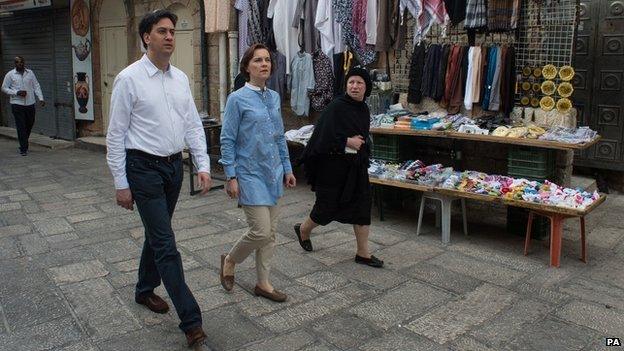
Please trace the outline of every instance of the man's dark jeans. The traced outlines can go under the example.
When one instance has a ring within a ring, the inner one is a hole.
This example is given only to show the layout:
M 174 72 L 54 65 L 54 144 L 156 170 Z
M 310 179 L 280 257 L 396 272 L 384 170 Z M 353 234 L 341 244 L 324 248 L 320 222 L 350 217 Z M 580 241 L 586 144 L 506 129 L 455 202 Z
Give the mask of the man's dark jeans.
M 11 104 L 12 113 L 14 117 L 18 139 L 20 146 L 20 152 L 24 152 L 28 151 L 28 147 L 29 145 L 28 140 L 32 130 L 34 124 L 35 118 L 35 113 L 36 109 L 34 104 L 26 106 L 15 104 Z
M 134 200 L 145 228 L 145 239 L 138 274 L 138 282 L 136 286 L 136 296 L 151 292 L 160 285 L 161 279 L 175 307 L 181 322 L 178 326 L 185 332 L 192 328 L 202 324 L 201 311 L 194 297 L 185 281 L 181 256 L 176 247 L 175 238 L 171 224 L 171 220 L 180 191 L 183 178 L 182 162 L 180 158 L 171 162 L 155 158 L 129 150 L 126 159 L 126 167 L 127 177 Z

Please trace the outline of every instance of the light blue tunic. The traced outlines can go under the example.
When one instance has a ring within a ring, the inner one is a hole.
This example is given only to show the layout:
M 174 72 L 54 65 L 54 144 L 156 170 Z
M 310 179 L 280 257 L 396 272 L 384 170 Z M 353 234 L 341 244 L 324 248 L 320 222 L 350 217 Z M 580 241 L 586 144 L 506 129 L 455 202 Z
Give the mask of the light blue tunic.
M 239 205 L 275 206 L 283 193 L 283 175 L 292 172 L 284 131 L 281 113 L 281 104 L 279 94 L 273 90 L 267 89 L 262 90 L 247 83 L 245 86 L 230 94 L 226 103 L 220 139 L 221 145 L 221 158 L 219 162 L 223 165 L 226 178 L 237 176 L 239 187 Z

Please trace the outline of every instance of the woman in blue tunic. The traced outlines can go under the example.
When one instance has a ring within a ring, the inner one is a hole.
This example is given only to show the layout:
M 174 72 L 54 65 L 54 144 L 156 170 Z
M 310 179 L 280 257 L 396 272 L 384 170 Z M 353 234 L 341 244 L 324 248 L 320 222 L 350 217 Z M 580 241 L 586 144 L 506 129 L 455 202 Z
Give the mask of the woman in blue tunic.
M 225 187 L 228 195 L 232 198 L 237 198 L 247 218 L 249 229 L 235 244 L 227 255 L 222 255 L 220 278 L 222 286 L 228 291 L 233 288 L 235 265 L 244 261 L 255 250 L 257 277 L 257 283 L 254 290 L 254 294 L 278 302 L 283 302 L 288 298 L 285 294 L 274 289 L 269 280 L 270 267 L 275 245 L 275 236 L 279 212 L 279 200 L 283 193 L 282 183 L 288 187 L 294 187 L 297 183 L 292 171 L 285 139 L 280 105 L 279 93 L 266 88 L 266 82 L 274 69 L 268 48 L 261 44 L 254 44 L 246 51 L 241 61 L 240 72 L 246 79 L 246 85 L 229 95 L 225 109 L 221 134 L 221 160 L 227 180 Z

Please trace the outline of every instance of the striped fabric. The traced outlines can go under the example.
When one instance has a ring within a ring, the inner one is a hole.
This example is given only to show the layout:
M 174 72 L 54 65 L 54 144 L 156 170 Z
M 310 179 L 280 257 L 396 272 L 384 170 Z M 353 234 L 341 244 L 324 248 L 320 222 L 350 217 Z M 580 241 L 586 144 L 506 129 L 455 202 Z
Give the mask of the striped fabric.
M 468 0 L 466 7 L 466 15 L 464 27 L 467 29 L 484 29 L 487 25 L 487 13 L 486 0 Z

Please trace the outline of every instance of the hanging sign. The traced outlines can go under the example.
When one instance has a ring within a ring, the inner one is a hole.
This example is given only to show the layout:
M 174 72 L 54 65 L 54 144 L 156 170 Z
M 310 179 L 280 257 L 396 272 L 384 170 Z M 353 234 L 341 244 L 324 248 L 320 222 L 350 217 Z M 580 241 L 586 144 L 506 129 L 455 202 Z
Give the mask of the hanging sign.
M 73 73 L 74 116 L 76 120 L 94 120 L 93 107 L 92 64 L 91 54 L 92 48 L 91 40 L 89 0 L 71 0 L 70 12 L 71 20 L 71 35 L 72 51 Z
M 51 0 L 0 0 L 0 13 L 5 12 L 21 10 L 36 8 L 41 7 L 51 6 Z

